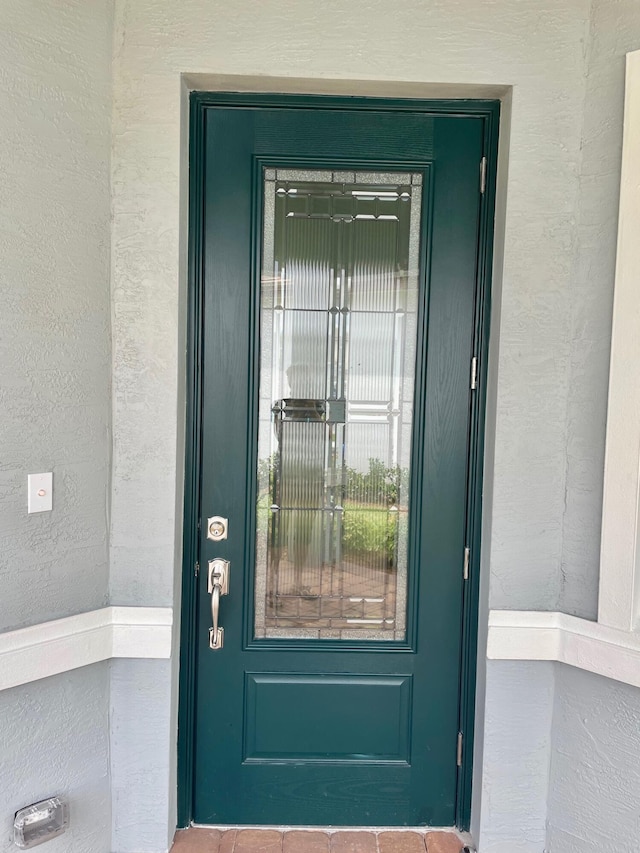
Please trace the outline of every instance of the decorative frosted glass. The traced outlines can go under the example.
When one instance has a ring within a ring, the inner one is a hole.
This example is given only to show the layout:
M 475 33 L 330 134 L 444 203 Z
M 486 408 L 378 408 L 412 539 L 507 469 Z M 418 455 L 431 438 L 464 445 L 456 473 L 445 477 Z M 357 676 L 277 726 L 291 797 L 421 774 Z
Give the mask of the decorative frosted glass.
M 262 263 L 255 637 L 399 640 L 406 637 L 408 512 L 416 345 L 419 241 L 423 176 L 417 173 L 371 173 L 270 169 L 264 170 L 264 221 Z

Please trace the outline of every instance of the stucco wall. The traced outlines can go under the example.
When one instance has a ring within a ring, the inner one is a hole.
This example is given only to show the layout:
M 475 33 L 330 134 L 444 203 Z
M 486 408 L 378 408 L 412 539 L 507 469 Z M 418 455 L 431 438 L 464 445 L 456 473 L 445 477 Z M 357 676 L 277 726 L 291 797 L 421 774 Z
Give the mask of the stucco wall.
M 485 548 L 490 579 L 485 603 L 497 608 L 557 609 L 593 618 L 596 613 L 604 419 L 621 121 L 623 51 L 634 44 L 636 14 L 630 1 L 594 2 L 579 0 L 561 3 L 536 0 L 482 4 L 469 0 L 419 0 L 389 7 L 373 0 L 353 0 L 349 3 L 278 0 L 263 4 L 157 0 L 117 0 L 114 71 L 113 228 L 114 369 L 114 469 L 111 588 L 113 603 L 176 605 L 176 531 L 179 527 L 176 458 L 185 401 L 179 388 L 184 362 L 184 212 L 186 165 L 181 126 L 181 73 L 192 86 L 386 94 L 434 95 L 440 84 L 476 84 L 480 95 L 512 88 L 506 186 L 501 200 L 504 223 L 504 265 L 494 281 L 494 349 L 488 458 L 493 460 L 486 489 L 490 533 Z M 489 771 L 502 761 L 513 680 L 509 665 L 497 665 L 486 686 L 491 725 L 481 763 Z M 164 724 L 149 720 L 149 749 L 170 750 Z M 536 816 L 535 842 L 543 837 L 538 819 L 546 806 L 545 783 L 531 802 L 520 804 Z M 551 719 L 551 692 L 539 717 Z M 609 28 L 619 18 L 624 37 Z M 158 663 L 157 679 L 170 677 Z
M 484 5 L 471 0 L 415 0 L 391 7 L 376 0 L 235 2 L 192 0 L 117 0 L 114 49 L 112 283 L 113 313 L 113 468 L 110 593 L 113 604 L 178 605 L 176 591 L 183 416 L 185 179 L 183 72 L 199 85 L 232 85 L 233 75 L 244 75 L 244 86 L 354 93 L 433 95 L 441 84 L 477 84 L 477 95 L 513 87 L 507 175 L 504 171 L 504 266 L 495 279 L 494 348 L 489 497 L 488 600 L 493 607 L 556 609 L 592 617 L 596 611 L 602 455 L 621 134 L 623 52 L 640 46 L 640 9 L 635 0 L 510 0 Z M 3 458 L 0 471 L 0 628 L 14 627 L 100 606 L 107 601 L 107 491 L 110 449 L 108 303 L 110 9 L 107 1 L 45 3 L 8 1 L 1 10 L 0 53 L 6 63 L 0 96 L 4 121 L 0 161 L 8 165 L 0 217 L 0 347 Z M 576 783 L 558 737 L 582 703 L 597 720 L 597 737 L 621 757 L 626 735 L 607 723 L 627 704 L 634 723 L 637 694 L 588 676 L 560 680 L 554 706 L 550 665 L 496 664 L 487 673 L 481 833 L 484 853 L 508 850 L 510 826 L 542 845 L 547 792 L 544 768 L 552 756 L 549 842 L 562 853 L 562 833 L 572 832 L 567 816 L 554 808 Z M 121 661 L 112 670 L 111 730 L 114 850 L 157 852 L 167 845 L 174 813 L 175 675 L 165 663 Z M 15 758 L 6 770 L 20 781 L 12 790 L 16 800 L 51 780 L 62 787 L 106 780 L 107 667 L 98 666 L 0 695 L 3 717 L 12 721 L 1 733 Z M 53 469 L 57 478 L 54 513 L 26 516 L 26 472 Z M 534 781 L 526 797 L 513 800 L 508 792 L 522 781 L 516 754 L 524 749 Z M 63 850 L 102 850 L 98 841 L 81 837 L 83 807 Z M 107 835 L 108 804 L 87 790 L 93 816 Z M 40 739 L 27 724 L 56 708 Z M 591 764 L 594 773 L 608 768 L 605 750 Z M 639 763 L 634 740 L 628 763 Z M 574 753 L 587 743 L 569 740 Z
M 0 508 L 0 630 L 41 622 L 105 605 L 108 592 L 107 522 L 110 451 L 109 239 L 110 202 L 109 193 L 112 10 L 110 0 L 55 0 L 4 0 L 0 10 L 0 164 Z M 0 693 L 0 850 L 16 849 L 9 842 L 14 810 L 44 796 L 59 793 L 70 797 L 73 823 L 65 837 L 51 844 L 51 850 L 96 853 L 109 850 L 110 801 L 108 783 L 108 667 L 100 665 Z M 54 507 L 53 512 L 27 516 L 27 473 L 54 471 Z
M 590 585 L 597 573 L 581 571 L 581 563 L 590 561 L 600 533 L 600 504 L 605 402 L 592 394 L 592 386 L 606 387 L 607 379 L 620 172 L 624 81 L 624 53 L 640 48 L 640 5 L 634 0 L 593 0 L 584 119 L 577 253 L 574 277 L 573 325 L 580 335 L 574 333 L 573 376 L 568 402 L 567 482 L 569 486 L 564 525 L 563 582 L 561 592 L 561 609 L 581 613 L 586 599 L 578 594 L 577 578 Z M 547 847 L 548 853 L 612 853 L 637 847 L 640 834 L 640 690 L 565 666 L 557 665 L 552 734 Z M 595 599 L 595 591 L 587 590 L 589 600 Z M 592 418 L 583 415 L 591 404 Z
M 111 693 L 111 753 L 113 816 L 111 849 L 117 853 L 138 853 L 142 851 L 165 851 L 170 845 L 176 823 L 167 818 L 171 814 L 170 767 L 171 753 L 167 748 L 158 749 L 158 742 L 165 744 L 171 741 L 170 716 L 171 706 L 170 683 L 170 665 L 168 661 L 157 662 L 148 660 L 130 661 L 119 660 L 112 663 Z
M 0 90 L 2 186 L 0 212 L 0 429 L 2 456 L 0 471 L 0 630 L 41 622 L 105 605 L 108 591 L 107 525 L 110 447 L 109 220 L 111 5 L 107 0 L 45 2 L 8 0 L 2 4 L 0 38 L 3 73 Z M 27 516 L 27 473 L 54 472 L 54 510 Z
M 546 839 L 547 799 L 551 744 L 550 736 L 554 693 L 554 664 L 548 663 L 490 661 L 487 668 L 487 696 L 484 731 L 479 731 L 478 736 L 483 738 L 485 760 L 481 776 L 477 781 L 482 808 L 472 829 L 481 853 L 543 853 Z
M 115 438 L 111 589 L 115 603 L 169 604 L 173 600 L 176 418 L 183 415 L 176 396 L 177 374 L 184 364 L 177 351 L 179 289 L 180 73 L 251 75 L 253 86 L 260 86 L 259 75 L 314 78 L 321 90 L 323 78 L 514 85 L 501 328 L 496 449 L 491 605 L 516 608 L 555 608 L 560 594 L 563 507 L 565 500 L 566 405 L 571 363 L 571 286 L 574 260 L 589 4 L 583 0 L 545 4 L 536 0 L 488 5 L 465 0 L 439 4 L 408 3 L 386 15 L 380 5 L 360 0 L 329 9 L 314 2 L 227 3 L 196 0 L 180 3 L 121 0 L 117 5 L 117 31 L 114 69 L 113 248 Z M 593 391 L 604 400 L 605 387 Z
M 563 525 L 563 544 L 559 610 L 594 619 L 597 613 L 598 562 L 601 526 L 603 466 L 613 287 L 615 267 L 623 118 L 625 53 L 640 49 L 640 4 L 635 0 L 593 0 L 589 39 L 586 46 L 586 78 L 579 191 L 576 203 L 576 242 L 571 287 L 571 379 L 567 392 L 567 411 L 566 496 Z
M 551 766 L 548 813 L 548 853 L 618 853 L 623 850 L 637 850 L 640 833 L 640 691 L 636 688 L 558 664 L 554 705 Z
M 66 834 L 46 844 L 46 853 L 110 853 L 111 796 L 109 774 L 108 701 L 109 663 L 102 663 L 11 689 L 0 693 L 0 853 L 14 853 L 17 849 L 13 843 L 13 817 L 18 809 L 40 799 L 59 794 L 70 803 L 70 827 Z

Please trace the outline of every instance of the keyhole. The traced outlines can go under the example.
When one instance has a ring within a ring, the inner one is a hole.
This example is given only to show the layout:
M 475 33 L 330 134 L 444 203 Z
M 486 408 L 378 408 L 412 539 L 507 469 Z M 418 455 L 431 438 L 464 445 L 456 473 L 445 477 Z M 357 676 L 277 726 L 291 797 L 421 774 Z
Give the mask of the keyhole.
M 227 539 L 228 525 L 228 520 L 220 516 L 210 516 L 207 520 L 207 536 L 209 540 L 220 541 Z

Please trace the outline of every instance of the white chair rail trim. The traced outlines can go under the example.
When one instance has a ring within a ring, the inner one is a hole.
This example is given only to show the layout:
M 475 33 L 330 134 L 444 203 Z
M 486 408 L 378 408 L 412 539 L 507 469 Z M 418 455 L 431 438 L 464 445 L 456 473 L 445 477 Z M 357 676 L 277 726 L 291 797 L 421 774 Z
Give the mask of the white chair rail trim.
M 487 652 L 487 658 L 495 660 L 533 660 L 556 661 L 640 688 L 640 634 L 624 631 L 593 622 L 557 612 L 542 612 L 494 610 L 490 612 Z
M 6 689 L 84 666 L 113 658 L 169 658 L 171 653 L 172 631 L 172 609 L 157 607 L 128 607 L 112 606 L 0 634 L 0 690 Z
M 112 606 L 0 634 L 0 690 L 6 689 L 112 658 L 144 658 L 169 659 L 172 646 L 172 608 Z M 640 634 L 623 631 L 557 612 L 546 612 L 494 610 L 490 612 L 487 657 L 493 660 L 557 661 L 640 688 Z

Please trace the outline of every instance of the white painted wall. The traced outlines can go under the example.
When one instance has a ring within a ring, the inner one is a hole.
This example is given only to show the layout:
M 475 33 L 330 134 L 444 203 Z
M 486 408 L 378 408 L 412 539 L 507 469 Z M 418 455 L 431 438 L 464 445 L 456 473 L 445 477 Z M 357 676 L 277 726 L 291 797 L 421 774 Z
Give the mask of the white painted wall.
M 107 523 L 109 491 L 110 437 L 109 249 L 110 209 L 109 190 L 112 12 L 110 0 L 4 0 L 0 9 L 0 165 L 0 631 L 24 626 L 100 607 L 108 601 Z M 51 853 L 107 853 L 110 804 L 108 777 L 108 664 L 101 664 L 0 693 L 0 851 L 14 849 L 9 838 L 15 810 L 47 795 L 60 793 L 70 798 L 72 821 L 70 832 L 50 845 Z M 27 516 L 26 473 L 54 471 L 54 511 Z

